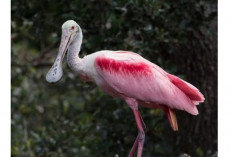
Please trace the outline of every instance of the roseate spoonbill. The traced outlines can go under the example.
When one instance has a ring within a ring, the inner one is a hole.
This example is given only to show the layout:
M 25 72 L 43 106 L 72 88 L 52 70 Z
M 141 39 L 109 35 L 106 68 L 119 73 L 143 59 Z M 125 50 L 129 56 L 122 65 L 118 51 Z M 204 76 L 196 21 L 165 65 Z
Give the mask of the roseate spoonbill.
M 63 74 L 62 67 L 62 61 L 67 50 L 67 61 L 72 70 L 85 80 L 94 82 L 104 91 L 112 96 L 124 99 L 133 112 L 136 122 L 138 130 L 138 135 L 129 154 L 129 157 L 133 157 L 135 152 L 137 149 L 137 157 L 141 157 L 145 138 L 145 130 L 146 128 L 138 109 L 139 106 L 151 108 L 158 108 L 163 110 L 174 131 L 178 131 L 178 126 L 175 111 L 176 109 L 185 111 L 193 115 L 197 115 L 198 111 L 196 105 L 204 101 L 204 97 L 197 88 L 177 77 L 166 72 L 160 67 L 137 54 L 132 52 L 119 50 L 119 51 L 102 50 L 86 56 L 83 58 L 79 58 L 79 54 L 83 37 L 81 28 L 74 20 L 67 20 L 62 26 L 62 36 L 58 54 L 56 60 L 46 76 L 46 80 L 51 84 L 60 80 Z

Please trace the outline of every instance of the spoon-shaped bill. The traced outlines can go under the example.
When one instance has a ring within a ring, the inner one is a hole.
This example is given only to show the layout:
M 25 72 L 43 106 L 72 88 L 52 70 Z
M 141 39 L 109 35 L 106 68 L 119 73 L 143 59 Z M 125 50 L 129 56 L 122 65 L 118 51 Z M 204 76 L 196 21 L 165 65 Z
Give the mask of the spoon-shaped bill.
M 46 76 L 46 81 L 50 83 L 54 83 L 60 80 L 63 74 L 62 66 L 62 62 L 68 47 L 70 45 L 71 37 L 71 33 L 67 30 L 63 30 L 62 32 L 62 36 L 61 40 L 58 54 L 54 63 L 50 70 L 48 72 Z

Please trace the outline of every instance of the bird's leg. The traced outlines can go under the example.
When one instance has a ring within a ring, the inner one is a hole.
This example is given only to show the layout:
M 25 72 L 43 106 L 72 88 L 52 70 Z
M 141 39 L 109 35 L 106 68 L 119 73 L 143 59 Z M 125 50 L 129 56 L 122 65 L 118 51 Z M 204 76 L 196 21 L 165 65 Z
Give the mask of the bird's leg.
M 139 111 L 139 116 L 142 123 L 143 128 L 146 133 L 147 130 L 146 125 L 145 124 Z
M 139 115 L 140 115 L 139 110 L 138 112 L 138 107 L 137 109 L 133 109 L 133 111 L 136 121 L 138 129 L 138 146 L 137 157 L 142 157 L 143 146 L 145 138 L 145 133 L 143 128 L 141 119 Z
M 137 157 L 142 157 L 143 146 L 145 138 L 144 126 L 145 126 L 144 124 L 141 116 L 138 109 L 138 104 L 136 100 L 132 99 L 128 99 L 127 101 L 126 99 L 127 104 L 129 105 L 132 110 L 133 111 L 137 126 L 138 130 L 138 135 L 132 148 L 128 157 L 132 157 L 133 156 L 137 146 L 138 146 Z
M 129 153 L 128 157 L 133 157 L 137 147 L 138 147 L 138 141 L 139 135 L 138 135 L 134 143 L 132 148 L 131 149 L 130 153 Z M 140 112 L 139 111 L 139 116 L 142 123 L 143 128 L 146 133 L 147 128 L 146 130 L 146 126 L 141 116 Z
M 138 146 L 138 135 L 134 143 L 132 148 L 131 149 L 130 153 L 129 153 L 128 157 L 133 157 L 136 150 L 137 150 Z

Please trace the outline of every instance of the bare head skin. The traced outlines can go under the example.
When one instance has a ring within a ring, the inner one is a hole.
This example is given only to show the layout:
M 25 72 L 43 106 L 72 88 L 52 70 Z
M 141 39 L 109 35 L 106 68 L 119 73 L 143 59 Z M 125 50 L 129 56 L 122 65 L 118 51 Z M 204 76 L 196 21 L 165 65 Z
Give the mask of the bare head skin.
M 48 72 L 46 76 L 46 78 L 47 82 L 52 83 L 54 83 L 60 80 L 63 74 L 62 66 L 62 62 L 66 52 L 70 44 L 71 44 L 78 34 L 79 30 L 80 32 L 80 27 L 76 22 L 72 20 L 67 20 L 62 26 L 62 35 L 58 54 L 54 63 L 50 70 Z

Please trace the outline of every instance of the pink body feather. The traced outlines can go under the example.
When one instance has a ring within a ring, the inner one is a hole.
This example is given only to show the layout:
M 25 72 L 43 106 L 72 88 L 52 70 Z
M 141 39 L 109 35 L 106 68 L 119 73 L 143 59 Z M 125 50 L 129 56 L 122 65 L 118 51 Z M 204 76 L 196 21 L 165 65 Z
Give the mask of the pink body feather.
M 96 57 L 95 62 L 95 67 L 97 72 L 102 79 L 101 83 L 98 85 L 101 87 L 107 92 L 112 95 L 121 97 L 122 98 L 133 98 L 140 102 L 141 106 L 153 108 L 163 108 L 158 105 L 165 105 L 173 109 L 184 110 L 191 114 L 196 115 L 199 113 L 195 105 L 200 102 L 205 101 L 203 95 L 199 92 L 197 88 L 190 84 L 173 75 L 169 74 L 162 69 L 156 65 L 146 60 L 140 56 L 132 52 L 122 51 L 116 51 L 111 53 L 109 57 L 103 54 Z

